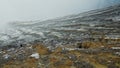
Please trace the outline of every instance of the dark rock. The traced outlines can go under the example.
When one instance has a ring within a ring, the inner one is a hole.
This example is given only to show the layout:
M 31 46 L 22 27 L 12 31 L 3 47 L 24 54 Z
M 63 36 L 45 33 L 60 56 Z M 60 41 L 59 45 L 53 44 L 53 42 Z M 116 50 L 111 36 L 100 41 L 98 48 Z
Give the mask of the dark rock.
M 76 68 L 94 68 L 92 64 L 91 66 L 91 64 L 84 61 L 77 61 L 79 62 L 75 62 L 74 65 Z

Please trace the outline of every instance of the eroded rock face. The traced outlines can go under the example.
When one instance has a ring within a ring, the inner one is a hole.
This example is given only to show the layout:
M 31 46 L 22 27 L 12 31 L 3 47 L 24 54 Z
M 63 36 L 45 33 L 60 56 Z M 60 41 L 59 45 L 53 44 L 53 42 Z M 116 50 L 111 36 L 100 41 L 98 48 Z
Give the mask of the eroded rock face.
M 105 36 L 105 40 L 109 42 L 107 43 L 113 43 L 116 38 L 116 43 L 119 43 L 120 33 L 120 15 L 120 7 L 119 5 L 115 5 L 115 6 L 108 7 L 103 9 L 95 10 L 84 13 L 72 15 L 65 17 L 63 17 L 55 19 L 43 21 L 21 22 L 17 22 L 11 23 L 9 24 L 10 28 L 4 32 L 1 32 L 0 35 L 0 46 L 12 45 L 19 46 L 22 44 L 38 42 L 41 42 L 47 45 L 48 46 L 53 46 L 69 44 L 74 43 L 77 41 L 81 42 L 84 41 L 97 41 L 95 40 L 104 41 L 101 39 L 104 35 Z M 111 38 L 111 42 L 110 40 Z

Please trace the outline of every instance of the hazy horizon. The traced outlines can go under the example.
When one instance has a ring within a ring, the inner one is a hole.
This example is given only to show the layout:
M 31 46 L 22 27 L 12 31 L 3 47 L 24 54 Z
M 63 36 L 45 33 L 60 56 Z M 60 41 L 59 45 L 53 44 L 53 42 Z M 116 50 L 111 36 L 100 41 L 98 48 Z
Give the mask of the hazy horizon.
M 23 21 L 40 20 L 50 19 L 54 18 L 68 15 L 73 14 L 75 14 L 91 10 L 102 8 L 115 4 L 119 3 L 120 1 L 120 0 L 115 0 L 117 1 L 111 0 L 84 0 L 0 0 L 0 29 L 4 27 L 5 26 L 7 22 L 16 21 Z

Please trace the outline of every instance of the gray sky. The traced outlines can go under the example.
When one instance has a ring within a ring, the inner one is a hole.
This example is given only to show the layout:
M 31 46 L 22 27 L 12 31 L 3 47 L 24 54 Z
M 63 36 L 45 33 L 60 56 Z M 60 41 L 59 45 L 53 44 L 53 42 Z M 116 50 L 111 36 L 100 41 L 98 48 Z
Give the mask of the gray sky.
M 15 21 L 23 21 L 38 20 L 42 20 L 49 19 L 61 16 L 69 15 L 70 14 L 74 14 L 82 12 L 87 11 L 94 9 L 100 8 L 110 4 L 111 3 L 113 3 L 111 2 L 116 0 L 0 0 L 0 25 L 4 25 L 6 22 Z

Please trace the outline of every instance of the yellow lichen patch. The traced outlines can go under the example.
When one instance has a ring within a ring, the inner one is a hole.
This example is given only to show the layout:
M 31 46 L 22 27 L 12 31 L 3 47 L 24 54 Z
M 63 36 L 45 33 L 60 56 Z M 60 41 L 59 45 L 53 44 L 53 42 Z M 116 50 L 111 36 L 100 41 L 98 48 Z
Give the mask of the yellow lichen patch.
M 59 66 L 55 68 L 71 68 L 71 66 L 65 65 L 57 65 Z
M 10 62 L 6 64 L 3 65 L 3 68 L 37 68 L 37 60 L 33 58 L 29 58 L 27 59 L 22 62 L 23 61 L 16 61 Z
M 51 63 L 54 63 L 59 61 L 59 59 L 55 57 L 51 57 L 50 60 Z
M 49 68 L 57 68 L 53 65 L 49 65 Z
M 120 68 L 120 63 L 116 63 L 116 67 L 117 66 Z
M 103 58 L 107 61 L 111 61 L 109 60 L 116 62 L 120 62 L 120 57 L 114 55 L 110 53 L 102 53 L 98 54 L 98 56 Z
M 68 59 L 63 63 L 68 66 L 72 66 L 73 63 L 74 62 L 69 59 Z
M 20 68 L 22 67 L 17 67 L 17 65 L 4 65 L 4 67 L 2 68 Z
M 49 54 L 49 49 L 46 47 L 42 45 L 36 45 L 32 47 L 36 49 L 34 50 L 41 55 L 44 55 Z
M 3 68 L 10 68 L 10 65 L 3 65 Z
M 73 61 L 67 58 L 62 56 L 63 57 L 56 55 L 57 56 L 53 55 L 55 56 L 51 56 L 49 60 L 50 60 L 50 68 L 69 68 L 73 65 Z
M 106 39 L 108 38 L 104 39 L 110 42 L 117 42 L 115 43 L 120 42 L 120 38 L 113 39 L 111 38 Z
M 107 66 L 101 64 L 94 59 L 92 58 L 88 58 L 89 63 L 91 63 L 94 67 L 95 68 L 107 68 Z
M 107 66 L 97 63 L 91 62 L 92 65 L 96 68 L 107 68 Z
M 30 63 L 34 63 L 38 61 L 34 58 L 29 58 L 24 62 Z
M 104 43 L 99 42 L 95 42 L 85 41 L 87 42 L 83 42 L 82 45 L 83 48 L 99 48 L 100 46 L 104 46 Z
M 92 59 L 89 60 L 89 61 L 94 67 L 95 68 L 108 68 L 106 66 L 99 64 L 96 60 Z
M 59 58 L 65 58 L 65 54 L 59 53 L 54 53 L 54 52 L 49 55 L 52 57 L 54 57 L 52 56 Z
M 65 57 L 66 54 L 64 54 L 63 55 L 62 50 L 63 52 L 62 47 L 59 47 L 55 49 L 50 55 L 51 56 L 55 56 L 61 58 Z
M 80 52 L 76 50 L 72 50 L 68 52 L 68 54 L 72 54 L 76 56 L 77 57 L 81 56 L 82 55 L 81 52 Z
M 110 60 L 117 62 L 115 63 L 120 63 L 120 57 L 115 57 L 117 58 L 113 58 Z
M 71 68 L 72 66 L 70 61 L 68 64 L 57 65 L 59 66 L 57 67 L 55 68 Z M 69 65 L 69 63 L 70 63 L 70 64 Z
M 15 64 L 14 61 L 10 61 L 8 62 L 2 66 L 4 67 L 2 68 L 15 68 Z
M 63 60 L 57 62 L 59 63 L 59 62 L 61 63 L 54 66 L 57 68 L 71 68 L 71 67 L 73 63 L 71 60 L 67 59 L 63 62 Z M 57 63 L 56 61 L 55 65 Z
M 118 56 L 112 55 L 111 53 L 108 53 L 106 52 L 106 53 L 99 53 L 100 54 L 92 55 L 92 56 L 90 56 L 88 55 L 85 60 L 85 58 L 82 60 L 87 61 L 92 64 L 95 68 L 107 68 L 107 64 L 109 64 L 110 62 L 116 62 L 116 63 L 120 63 L 119 59 L 120 60 L 120 58 Z M 116 66 L 119 66 L 119 64 L 116 64 Z M 97 57 L 97 59 L 94 58 L 94 57 Z M 98 56 L 98 57 L 97 56 Z
M 108 57 L 107 55 L 110 55 L 111 53 L 109 53 L 107 54 L 107 53 L 100 53 L 95 55 L 84 54 L 84 58 L 82 60 L 85 61 L 91 64 L 91 65 L 93 65 L 94 68 L 107 68 L 107 62 L 111 60 L 111 58 Z M 82 55 L 83 55 L 83 54 Z M 106 55 L 105 54 L 106 54 Z M 102 62 L 101 62 L 102 61 Z
M 62 51 L 62 47 L 57 47 L 54 51 L 54 53 L 61 53 Z
M 29 58 L 31 59 L 27 59 L 22 66 L 26 68 L 37 68 L 37 60 L 33 58 Z

